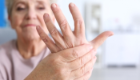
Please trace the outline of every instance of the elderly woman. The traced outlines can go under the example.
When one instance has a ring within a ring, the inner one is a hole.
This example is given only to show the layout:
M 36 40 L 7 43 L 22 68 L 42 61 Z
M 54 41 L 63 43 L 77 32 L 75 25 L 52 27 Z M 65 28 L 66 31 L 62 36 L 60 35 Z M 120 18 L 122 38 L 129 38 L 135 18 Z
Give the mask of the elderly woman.
M 29 80 L 88 80 L 91 74 L 93 66 L 96 60 L 95 53 L 96 53 L 96 49 L 103 43 L 105 39 L 113 34 L 113 33 L 108 31 L 101 34 L 96 38 L 90 42 L 88 42 L 85 38 L 84 26 L 84 22 L 76 5 L 72 3 L 69 6 L 72 15 L 75 23 L 75 28 L 74 32 L 72 32 L 62 12 L 57 4 L 53 4 L 51 5 L 52 0 L 6 0 L 9 19 L 12 28 L 16 31 L 17 35 L 17 39 L 9 42 L 0 46 L 0 80 L 24 80 L 22 79 Z M 59 24 L 60 28 L 61 28 L 62 34 L 59 33 L 55 27 L 54 22 L 55 24 L 55 18 Z M 50 33 L 53 39 L 53 40 L 47 35 Z

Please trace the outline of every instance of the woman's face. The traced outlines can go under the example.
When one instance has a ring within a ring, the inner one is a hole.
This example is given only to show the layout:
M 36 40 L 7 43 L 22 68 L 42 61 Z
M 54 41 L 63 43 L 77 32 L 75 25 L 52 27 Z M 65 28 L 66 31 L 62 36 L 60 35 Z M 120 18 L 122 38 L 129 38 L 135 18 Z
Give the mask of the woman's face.
M 13 0 L 14 2 L 12 9 L 11 16 L 10 14 L 9 18 L 12 28 L 16 30 L 17 34 L 17 36 L 23 39 L 32 40 L 36 39 L 40 39 L 40 38 L 36 30 L 36 26 L 38 25 L 42 27 L 46 32 L 48 35 L 48 31 L 45 24 L 43 17 L 44 13 L 49 13 L 53 20 L 54 20 L 54 18 L 51 12 L 49 0 Z

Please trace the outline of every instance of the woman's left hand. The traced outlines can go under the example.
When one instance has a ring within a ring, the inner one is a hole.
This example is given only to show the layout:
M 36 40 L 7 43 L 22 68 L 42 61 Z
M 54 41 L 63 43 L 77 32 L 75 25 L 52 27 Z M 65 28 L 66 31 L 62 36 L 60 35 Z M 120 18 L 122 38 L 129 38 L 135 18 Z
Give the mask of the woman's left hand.
M 107 31 L 101 34 L 94 39 L 90 42 L 87 41 L 85 35 L 85 28 L 84 21 L 81 15 L 79 10 L 78 9 L 75 4 L 71 3 L 69 6 L 71 14 L 72 14 L 74 21 L 74 25 L 75 27 L 74 32 L 72 32 L 68 23 L 65 17 L 60 9 L 57 4 L 52 4 L 52 6 L 51 7 L 55 17 L 59 25 L 62 32 L 62 36 L 56 28 L 52 21 L 50 16 L 48 15 L 50 14 L 46 14 L 45 13 L 44 18 L 47 28 L 51 35 L 54 40 L 54 43 L 52 40 L 43 30 L 40 26 L 37 26 L 37 30 L 41 38 L 45 43 L 52 53 L 56 53 L 63 50 L 74 47 L 79 46 L 85 44 L 91 44 L 93 47 L 95 51 L 108 37 L 113 35 L 113 33 L 109 31 Z M 89 78 L 91 74 L 92 73 L 88 74 L 88 78 L 86 79 L 90 79 Z M 81 77 L 82 78 L 87 76 L 85 76 Z M 78 80 L 82 80 L 80 78 Z
M 41 27 L 37 26 L 37 30 L 40 36 L 50 50 L 50 51 L 55 53 L 56 52 L 69 48 L 76 47 L 74 46 L 79 46 L 83 44 L 90 44 L 94 46 L 92 47 L 96 50 L 108 37 L 113 35 L 113 33 L 109 31 L 107 31 L 101 34 L 94 39 L 90 42 L 87 41 L 85 35 L 85 28 L 84 21 L 81 15 L 79 10 L 78 9 L 75 4 L 71 3 L 70 2 L 69 9 L 70 7 L 70 11 L 73 17 L 75 29 L 74 28 L 74 32 L 72 32 L 68 23 L 66 19 L 61 10 L 57 4 L 52 4 L 51 7 L 55 17 L 59 25 L 62 32 L 62 36 L 56 28 L 52 21 L 50 15 L 46 13 L 44 16 L 44 18 L 47 28 L 51 35 L 54 40 L 54 42 L 50 39 L 48 35 L 45 33 Z

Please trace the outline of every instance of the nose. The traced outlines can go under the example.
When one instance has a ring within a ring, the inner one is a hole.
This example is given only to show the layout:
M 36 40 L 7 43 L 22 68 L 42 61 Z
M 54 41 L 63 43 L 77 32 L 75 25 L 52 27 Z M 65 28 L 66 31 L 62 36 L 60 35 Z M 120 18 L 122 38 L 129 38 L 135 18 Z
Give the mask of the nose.
M 28 10 L 26 14 L 26 20 L 36 19 L 36 13 L 34 9 L 32 8 L 28 9 Z

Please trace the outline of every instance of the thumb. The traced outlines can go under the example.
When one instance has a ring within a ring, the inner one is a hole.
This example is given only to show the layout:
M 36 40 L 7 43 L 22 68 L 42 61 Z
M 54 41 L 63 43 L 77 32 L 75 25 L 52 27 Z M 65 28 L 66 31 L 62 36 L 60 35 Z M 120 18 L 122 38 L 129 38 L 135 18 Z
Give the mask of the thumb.
M 93 40 L 90 42 L 93 46 L 96 50 L 100 45 L 102 45 L 105 40 L 109 37 L 113 35 L 113 32 L 109 31 L 106 31 L 102 33 Z

